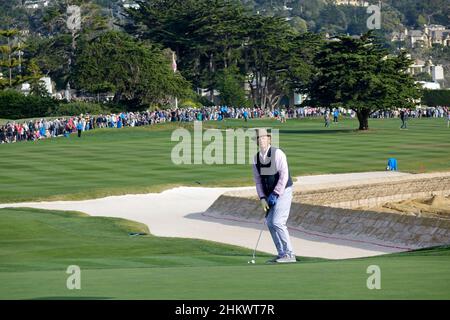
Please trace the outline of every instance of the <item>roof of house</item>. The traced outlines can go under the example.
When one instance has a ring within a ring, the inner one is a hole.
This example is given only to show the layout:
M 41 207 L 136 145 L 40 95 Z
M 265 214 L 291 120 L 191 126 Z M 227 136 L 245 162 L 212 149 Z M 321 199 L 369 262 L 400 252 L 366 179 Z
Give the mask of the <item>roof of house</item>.
M 424 32 L 421 30 L 410 30 L 409 33 L 410 36 L 413 37 L 420 37 L 424 36 Z

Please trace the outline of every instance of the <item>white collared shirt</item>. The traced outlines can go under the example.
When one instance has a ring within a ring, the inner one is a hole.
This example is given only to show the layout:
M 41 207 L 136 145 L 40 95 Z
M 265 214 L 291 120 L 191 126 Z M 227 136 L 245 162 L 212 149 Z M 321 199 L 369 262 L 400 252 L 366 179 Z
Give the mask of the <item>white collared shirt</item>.
M 269 149 L 270 151 L 271 145 L 269 144 L 265 152 L 263 154 L 262 150 L 259 151 L 259 155 L 261 160 L 261 162 L 265 163 L 266 161 L 267 156 Z

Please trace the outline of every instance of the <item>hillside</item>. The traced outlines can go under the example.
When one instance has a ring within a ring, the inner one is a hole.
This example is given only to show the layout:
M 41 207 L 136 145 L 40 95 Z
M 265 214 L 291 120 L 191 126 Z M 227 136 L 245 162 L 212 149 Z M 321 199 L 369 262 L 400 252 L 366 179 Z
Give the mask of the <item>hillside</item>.
M 282 16 L 290 20 L 292 25 L 301 30 L 317 32 L 323 31 L 330 32 L 342 32 L 352 34 L 358 34 L 365 30 L 367 15 L 365 6 L 343 5 L 335 5 L 346 1 L 326 0 L 240 0 L 248 9 L 260 14 Z M 424 24 L 447 24 L 450 13 L 450 7 L 446 0 L 423 1 L 419 0 L 382 0 L 383 19 L 382 28 L 387 33 L 402 27 L 417 28 Z M 39 18 L 45 19 L 53 9 L 65 4 L 66 0 L 0 0 L 0 5 L 3 9 L 0 15 L 0 28 L 17 27 L 21 29 L 27 28 L 31 31 L 39 30 L 40 25 Z M 121 16 L 117 13 L 122 5 L 140 1 L 122 0 L 72 0 L 73 4 L 82 3 L 91 3 L 102 7 L 106 14 L 113 15 L 115 20 Z M 378 4 L 378 0 L 369 0 L 366 2 Z

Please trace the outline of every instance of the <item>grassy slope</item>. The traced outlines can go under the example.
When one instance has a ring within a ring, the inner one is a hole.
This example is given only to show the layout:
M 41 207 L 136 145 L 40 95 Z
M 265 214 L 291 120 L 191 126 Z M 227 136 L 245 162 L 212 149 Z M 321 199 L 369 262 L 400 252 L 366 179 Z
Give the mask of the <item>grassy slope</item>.
M 146 227 L 137 223 L 120 219 L 87 217 L 80 213 L 42 210 L 25 208 L 0 209 L 0 299 L 84 299 L 324 299 L 450 299 L 450 248 L 445 248 L 367 258 L 334 261 L 319 259 L 305 259 L 294 265 L 263 265 L 268 256 L 259 256 L 256 265 L 247 265 L 251 250 L 206 241 L 174 238 L 160 238 L 152 236 L 129 237 L 127 232 L 146 232 Z M 374 264 L 380 266 L 382 275 L 381 290 L 370 290 L 366 289 L 367 267 Z M 81 266 L 81 290 L 66 290 L 66 282 L 68 275 L 64 272 L 69 265 Z
M 251 170 L 248 165 L 173 165 L 170 158 L 172 148 L 178 143 L 170 140 L 172 131 L 179 125 L 166 124 L 150 127 L 96 130 L 84 133 L 81 140 L 75 137 L 51 139 L 43 141 L 0 145 L 0 203 L 30 200 L 54 199 L 81 199 L 128 193 L 142 193 L 161 190 L 175 185 L 188 185 L 227 186 L 252 184 Z M 448 170 L 450 166 L 450 133 L 443 119 L 414 119 L 409 122 L 409 130 L 399 130 L 399 120 L 370 120 L 372 130 L 368 132 L 358 132 L 353 129 L 358 126 L 356 120 L 343 120 L 328 129 L 324 128 L 321 119 L 305 119 L 301 120 L 290 120 L 284 125 L 272 120 L 256 120 L 246 123 L 240 120 L 228 120 L 224 122 L 207 122 L 206 127 L 230 128 L 250 126 L 269 126 L 281 128 L 280 145 L 287 152 L 291 173 L 295 175 L 383 170 L 389 157 L 398 157 L 400 170 L 410 172 L 426 172 Z M 185 124 L 188 129 L 193 124 Z

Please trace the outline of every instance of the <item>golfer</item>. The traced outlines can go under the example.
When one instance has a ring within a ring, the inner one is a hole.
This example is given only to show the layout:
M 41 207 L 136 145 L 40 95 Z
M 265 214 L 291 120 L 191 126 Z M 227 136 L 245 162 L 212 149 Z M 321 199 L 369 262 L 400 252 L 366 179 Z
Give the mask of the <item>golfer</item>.
M 292 198 L 292 180 L 289 174 L 287 159 L 285 153 L 280 149 L 271 146 L 271 134 L 266 129 L 262 128 L 256 130 L 256 140 L 259 147 L 259 152 L 254 156 L 253 172 L 256 189 L 262 205 L 263 209 L 266 213 L 266 222 L 279 255 L 269 262 L 285 263 L 296 262 L 286 223 L 289 216 Z

